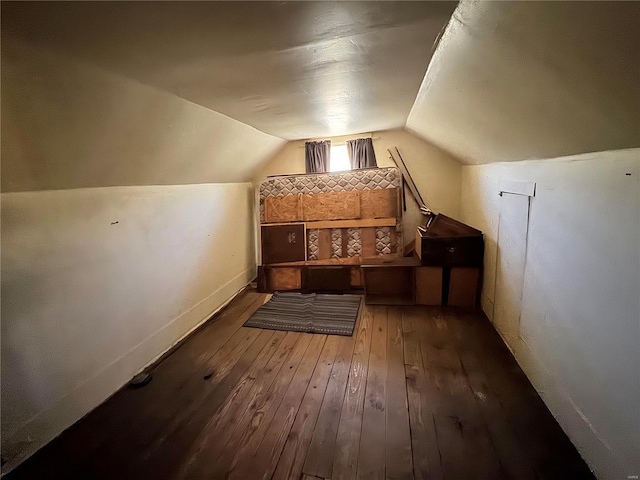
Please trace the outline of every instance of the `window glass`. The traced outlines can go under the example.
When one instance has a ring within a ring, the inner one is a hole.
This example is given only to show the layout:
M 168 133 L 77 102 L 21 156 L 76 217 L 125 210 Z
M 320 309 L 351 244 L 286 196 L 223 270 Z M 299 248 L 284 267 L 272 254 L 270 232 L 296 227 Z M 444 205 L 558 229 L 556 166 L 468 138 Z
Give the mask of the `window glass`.
M 331 147 L 330 158 L 330 172 L 348 171 L 351 170 L 351 167 L 348 155 L 347 148 L 346 144 L 344 145 L 336 145 Z

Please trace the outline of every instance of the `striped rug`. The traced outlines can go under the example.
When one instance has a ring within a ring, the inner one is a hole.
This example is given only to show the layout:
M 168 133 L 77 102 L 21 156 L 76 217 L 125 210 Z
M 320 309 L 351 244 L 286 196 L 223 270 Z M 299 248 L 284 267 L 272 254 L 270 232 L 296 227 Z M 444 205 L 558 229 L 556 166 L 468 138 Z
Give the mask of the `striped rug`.
M 354 295 L 306 294 L 288 292 L 284 293 L 276 292 L 269 301 L 259 308 L 243 326 L 275 330 L 293 331 L 334 335 L 352 336 L 358 315 L 362 296 Z

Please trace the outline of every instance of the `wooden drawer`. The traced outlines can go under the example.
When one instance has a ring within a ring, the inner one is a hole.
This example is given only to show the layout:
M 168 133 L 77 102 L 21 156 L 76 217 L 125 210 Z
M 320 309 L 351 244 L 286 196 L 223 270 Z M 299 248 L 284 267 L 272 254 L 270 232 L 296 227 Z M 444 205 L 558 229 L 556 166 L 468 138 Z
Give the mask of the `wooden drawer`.
M 416 251 L 423 265 L 428 265 L 448 267 L 460 266 L 477 267 L 481 267 L 483 263 L 484 249 L 483 236 L 456 236 L 452 237 L 434 236 L 427 236 L 423 235 L 418 231 L 416 235 Z

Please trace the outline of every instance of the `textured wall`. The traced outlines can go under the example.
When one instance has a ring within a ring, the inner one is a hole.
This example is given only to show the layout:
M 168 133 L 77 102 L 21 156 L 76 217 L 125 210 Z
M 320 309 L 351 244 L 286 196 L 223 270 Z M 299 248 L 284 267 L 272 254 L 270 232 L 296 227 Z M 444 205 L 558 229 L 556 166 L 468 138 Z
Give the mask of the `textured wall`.
M 43 445 L 110 396 L 136 373 L 210 315 L 255 276 L 254 231 L 252 221 L 253 198 L 251 183 L 210 185 L 114 187 L 2 194 L 1 314 L 2 318 L 2 456 L 13 463 Z
M 519 328 L 511 342 L 515 357 L 558 421 L 599 478 L 610 480 L 636 475 L 639 470 L 640 438 L 637 427 L 640 398 L 640 379 L 638 375 L 640 332 L 640 305 L 638 299 L 640 288 L 640 182 L 640 149 L 628 149 L 541 161 L 464 167 L 462 186 L 462 220 L 483 231 L 486 236 L 485 270 L 482 299 L 483 309 L 491 319 L 500 299 L 495 292 L 496 254 L 502 197 L 497 195 L 506 181 L 536 182 L 536 191 L 530 205 Z M 515 291 L 519 285 L 506 285 Z M 500 254 L 508 257 L 509 250 Z M 508 249 L 517 245 L 504 245 Z

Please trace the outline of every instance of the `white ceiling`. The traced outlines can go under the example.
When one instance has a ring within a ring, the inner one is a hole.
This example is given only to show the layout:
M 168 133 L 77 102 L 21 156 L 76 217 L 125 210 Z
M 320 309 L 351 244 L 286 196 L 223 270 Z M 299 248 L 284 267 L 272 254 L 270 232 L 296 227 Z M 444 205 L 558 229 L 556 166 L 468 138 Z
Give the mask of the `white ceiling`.
M 434 56 L 407 123 L 409 129 L 468 163 L 485 163 L 550 158 L 579 153 L 620 149 L 640 146 L 640 2 L 537 2 L 516 1 L 512 2 L 463 2 L 455 12 Z
M 267 133 L 286 139 L 321 137 L 403 127 L 412 106 L 430 60 L 434 42 L 456 6 L 455 2 L 73 2 L 9 3 L 2 6 L 2 29 L 30 41 L 35 41 L 147 84 L 173 93 L 183 98 L 229 116 Z
M 595 2 L 463 1 L 452 16 L 456 2 L 359 2 L 2 2 L 2 31 L 9 33 L 178 96 L 284 139 L 318 138 L 405 127 L 469 164 L 557 157 L 572 154 L 640 146 L 640 2 Z M 432 59 L 433 43 L 447 23 L 446 30 Z

